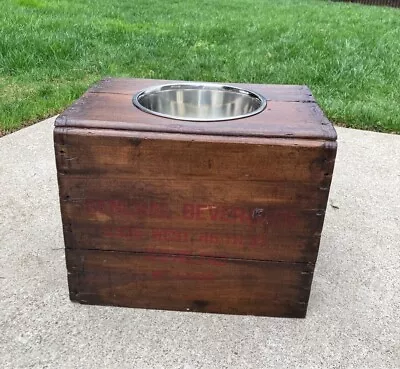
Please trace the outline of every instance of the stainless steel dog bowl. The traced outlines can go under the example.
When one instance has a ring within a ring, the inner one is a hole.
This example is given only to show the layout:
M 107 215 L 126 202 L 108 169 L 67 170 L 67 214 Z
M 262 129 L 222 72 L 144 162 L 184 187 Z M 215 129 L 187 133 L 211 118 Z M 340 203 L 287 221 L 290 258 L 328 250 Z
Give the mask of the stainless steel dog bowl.
M 145 112 L 164 117 L 181 120 L 204 121 L 215 121 L 228 120 L 242 118 L 257 114 L 265 108 L 267 103 L 265 98 L 254 92 L 230 86 L 210 83 L 178 83 L 153 87 L 142 91 L 136 94 L 133 98 L 133 104 L 140 109 Z

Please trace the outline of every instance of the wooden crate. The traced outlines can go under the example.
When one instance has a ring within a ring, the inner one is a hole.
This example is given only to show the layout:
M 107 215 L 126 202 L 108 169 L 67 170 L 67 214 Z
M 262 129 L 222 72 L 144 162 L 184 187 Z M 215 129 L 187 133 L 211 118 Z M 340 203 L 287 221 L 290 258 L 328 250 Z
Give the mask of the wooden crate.
M 241 119 L 209 123 L 172 120 L 144 113 L 132 105 L 132 97 L 138 90 L 172 81 L 126 79 L 105 79 L 92 88 L 56 119 L 54 133 L 55 149 L 70 295 L 71 300 L 87 304 L 111 305 L 143 308 L 292 317 L 305 317 L 314 267 L 316 262 L 336 153 L 336 133 L 315 102 L 308 88 L 304 86 L 254 85 L 233 84 L 255 91 L 269 99 L 267 109 L 256 115 Z

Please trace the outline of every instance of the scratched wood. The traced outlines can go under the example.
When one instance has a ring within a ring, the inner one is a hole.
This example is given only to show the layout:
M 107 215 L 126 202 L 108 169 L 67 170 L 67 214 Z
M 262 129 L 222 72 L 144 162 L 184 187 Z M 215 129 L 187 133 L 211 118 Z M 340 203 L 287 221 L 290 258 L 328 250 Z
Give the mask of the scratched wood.
M 230 207 L 193 204 L 170 203 L 165 206 L 138 202 L 131 206 L 126 203 L 111 203 L 92 201 L 87 203 L 66 201 L 63 205 L 63 219 L 69 232 L 76 233 L 80 230 L 79 234 L 84 236 L 91 229 L 96 228 L 107 233 L 108 237 L 104 239 L 103 246 L 95 245 L 95 238 L 88 247 L 83 241 L 68 243 L 67 247 L 118 249 L 122 248 L 128 251 L 137 251 L 143 249 L 150 248 L 157 252 L 187 253 L 196 254 L 204 254 L 209 251 L 211 245 L 215 242 L 215 253 L 219 256 L 234 256 L 240 254 L 249 258 L 254 258 L 264 260 L 282 260 L 278 249 L 272 246 L 280 245 L 283 240 L 291 239 L 283 243 L 287 246 L 286 254 L 297 254 L 299 250 L 299 241 L 303 248 L 303 252 L 309 256 L 305 249 L 314 238 L 320 236 L 324 215 L 324 211 L 306 211 L 259 208 Z M 158 239 L 156 235 L 158 231 L 178 229 L 182 236 L 182 242 L 173 241 L 168 242 Z M 131 237 L 131 241 L 124 242 L 122 234 L 133 229 L 141 229 L 149 234 L 138 239 Z M 314 262 L 315 255 L 308 261 Z M 312 255 L 315 250 L 310 246 Z
M 322 187 L 325 183 L 278 182 L 258 181 L 235 181 L 238 186 L 229 186 L 232 181 L 216 181 L 204 179 L 200 181 L 177 178 L 173 180 L 159 178 L 155 179 L 140 179 L 136 177 L 115 175 L 111 176 L 68 175 L 67 186 L 59 188 L 61 198 L 72 202 L 98 200 L 103 199 L 104 192 L 107 191 L 110 199 L 117 200 L 135 199 L 145 198 L 154 203 L 177 202 L 191 203 L 195 199 L 197 203 L 202 204 L 207 203 L 211 196 L 214 203 L 219 204 L 242 204 L 251 205 L 256 207 L 260 204 L 267 204 L 269 208 L 281 207 L 310 210 L 323 208 L 326 204 L 328 193 L 328 187 Z M 228 186 L 229 191 L 225 191 Z
M 234 231 L 227 229 L 223 230 L 191 228 L 187 229 L 177 228 L 177 224 L 168 227 L 158 228 L 112 225 L 108 225 L 96 223 L 91 224 L 75 222 L 66 224 L 64 228 L 65 247 L 70 249 L 113 250 L 128 252 L 133 252 L 218 257 L 226 257 L 246 259 L 284 261 L 291 262 L 305 262 L 314 263 L 317 256 L 320 239 L 320 233 L 305 235 L 294 235 L 289 232 L 283 232 L 279 234 L 266 233 L 251 229 L 244 231 Z
M 218 181 L 205 182 L 152 180 L 140 181 L 123 178 L 101 178 L 82 176 L 71 176 L 63 179 L 63 186 L 60 191 L 64 212 L 64 221 L 69 226 L 65 230 L 66 247 L 113 250 L 159 252 L 216 256 L 241 257 L 263 260 L 304 261 L 314 262 L 316 256 L 324 212 L 324 208 L 328 191 L 312 185 L 303 186 L 295 183 L 268 183 L 252 181 L 245 181 L 232 186 L 232 182 Z
M 161 227 L 165 224 L 178 224 L 183 228 L 193 228 L 220 229 L 233 228 L 240 230 L 256 229 L 273 232 L 274 228 L 295 232 L 297 234 L 310 230 L 313 225 L 320 226 L 323 210 L 288 210 L 276 208 L 269 208 L 260 202 L 258 207 L 250 206 L 242 206 L 238 203 L 234 206 L 227 206 L 210 202 L 206 204 L 173 202 L 166 203 L 148 202 L 141 199 L 120 201 L 95 200 L 85 201 L 66 201 L 63 205 L 67 221 L 84 223 L 117 224 L 128 226 L 138 226 L 145 227 L 150 225 Z
M 266 110 L 256 115 L 238 120 L 233 120 L 203 123 L 205 122 L 188 121 L 184 122 L 160 117 L 145 113 L 133 106 L 132 101 L 132 95 L 149 86 L 149 84 L 156 85 L 166 83 L 161 80 L 132 80 L 122 83 L 131 85 L 127 93 L 126 87 L 121 93 L 117 90 L 122 89 L 120 81 L 112 79 L 101 82 L 98 87 L 91 90 L 85 94 L 68 109 L 56 119 L 56 126 L 62 127 L 93 128 L 132 130 L 138 131 L 165 132 L 249 137 L 275 137 L 286 138 L 291 137 L 319 139 L 336 141 L 336 132 L 319 107 L 314 101 L 308 89 L 301 86 L 286 88 L 264 85 L 237 85 L 240 87 L 249 88 L 267 97 L 271 95 L 274 99 L 269 101 Z M 282 93 L 283 88 L 286 95 L 292 90 L 290 99 Z
M 301 317 L 305 315 L 314 266 L 316 262 L 336 153 L 336 133 L 315 102 L 306 86 L 242 85 L 268 97 L 268 109 L 258 115 L 244 119 L 215 123 L 181 122 L 143 113 L 131 104 L 132 95 L 141 89 L 165 81 L 112 79 L 101 81 L 57 118 L 54 137 L 60 199 L 71 298 L 82 303 L 228 313 Z
M 80 129 L 55 128 L 55 139 L 58 170 L 64 174 L 106 175 L 134 175 L 135 179 L 184 179 L 233 180 L 284 182 L 330 183 L 336 151 L 336 142 L 309 140 L 225 138 L 197 135 L 155 134 L 151 133 Z
M 214 139 L 209 143 L 206 137 L 200 136 L 201 142 L 192 141 L 193 137 L 179 140 L 174 137 L 167 140 L 162 136 L 150 139 L 130 133 L 127 142 L 126 133 L 113 133 L 112 137 L 92 131 L 83 134 L 76 129 L 71 133 L 60 132 L 56 128 L 56 150 L 60 150 L 59 167 L 64 170 L 60 178 L 60 195 L 62 200 L 64 222 L 70 226 L 64 230 L 68 248 L 88 248 L 137 251 L 169 252 L 173 253 L 255 258 L 260 260 L 315 261 L 328 193 L 334 152 L 332 142 L 324 152 L 324 143 L 310 141 L 308 150 L 283 140 L 259 139 L 246 145 L 244 138 L 240 146 L 231 138 L 226 142 Z M 165 230 L 179 228 L 188 238 L 187 242 L 163 241 L 146 236 L 138 240 L 125 238 L 119 235 L 139 227 L 152 234 L 156 229 Z M 87 230 L 96 226 L 100 229 L 113 227 L 103 239 L 96 237 Z M 259 167 L 267 156 L 283 158 L 279 160 L 271 159 L 271 165 Z M 159 164 L 166 156 L 174 166 L 159 168 Z M 243 153 L 246 149 L 249 160 L 245 161 Z M 293 174 L 293 167 L 304 169 Z M 166 152 L 175 148 L 179 154 Z M 227 162 L 236 163 L 232 166 L 225 168 Z M 228 181 L 222 179 L 230 175 L 232 179 Z M 118 169 L 119 162 L 126 170 Z M 262 212 L 253 217 L 255 211 Z M 189 162 L 180 158 L 190 158 Z M 232 181 L 235 177 L 242 180 Z
M 67 250 L 67 261 L 71 299 L 82 303 L 158 309 L 220 313 L 299 317 L 305 317 L 313 270 L 313 266 L 305 263 L 287 263 L 265 262 L 233 259 L 217 259 L 197 257 L 183 257 L 101 251 L 81 250 Z

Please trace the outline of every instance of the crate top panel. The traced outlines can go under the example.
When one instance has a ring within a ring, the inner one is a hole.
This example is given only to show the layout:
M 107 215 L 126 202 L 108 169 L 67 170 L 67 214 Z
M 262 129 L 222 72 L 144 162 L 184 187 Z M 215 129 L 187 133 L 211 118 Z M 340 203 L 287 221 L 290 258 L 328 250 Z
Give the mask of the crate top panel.
M 56 127 L 93 128 L 104 129 L 199 135 L 250 137 L 298 138 L 336 141 L 335 129 L 320 109 L 307 86 L 295 85 L 277 85 L 229 83 L 211 84 L 196 82 L 138 79 L 107 78 L 93 86 L 58 117 L 55 123 Z M 176 119 L 169 118 L 173 115 Z

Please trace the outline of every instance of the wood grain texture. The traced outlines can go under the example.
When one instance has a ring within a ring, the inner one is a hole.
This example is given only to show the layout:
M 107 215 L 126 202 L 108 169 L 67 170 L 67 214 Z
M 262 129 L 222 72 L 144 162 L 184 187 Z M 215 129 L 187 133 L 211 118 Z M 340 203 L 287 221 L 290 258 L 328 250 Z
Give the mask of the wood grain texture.
M 203 180 L 234 180 L 284 182 L 329 183 L 336 153 L 336 142 L 308 140 L 232 138 L 197 135 L 184 135 L 153 133 L 64 128 L 56 127 L 55 138 L 58 170 L 64 174 L 77 174 L 109 176 L 134 175 L 135 179 L 174 179 L 181 178 Z
M 237 231 L 232 231 L 232 227 L 219 230 L 204 228 L 179 228 L 179 224 L 164 224 L 163 228 L 136 226 L 106 225 L 95 222 L 91 224 L 75 222 L 65 224 L 64 229 L 65 247 L 69 249 L 112 250 L 118 251 L 182 255 L 195 256 L 225 257 L 260 260 L 315 263 L 317 256 L 320 239 L 320 234 L 297 235 L 287 231 L 273 234 L 252 229 Z
M 154 132 L 161 132 L 231 136 L 243 136 L 288 138 L 292 137 L 331 140 L 336 140 L 336 132 L 313 99 L 308 89 L 303 86 L 285 88 L 281 86 L 255 85 L 240 85 L 240 87 L 249 88 L 263 95 L 268 94 L 272 95 L 275 99 L 269 101 L 266 109 L 260 113 L 247 118 L 216 122 L 181 121 L 160 117 L 143 112 L 132 104 L 133 94 L 152 84 L 153 86 L 165 83 L 165 81 L 155 80 L 129 80 L 119 81 L 109 80 L 101 82 L 99 86 L 92 88 L 56 119 L 56 126 L 63 126 L 83 128 L 115 129 Z M 125 88 L 122 92 L 117 92 L 122 84 Z M 285 95 L 291 95 L 290 99 Z
M 323 183 L 279 182 L 275 182 L 248 180 L 238 181 L 182 179 L 178 178 L 173 180 L 156 178 L 152 179 L 138 179 L 134 175 L 118 176 L 103 176 L 75 175 L 67 175 L 67 182 L 63 181 L 64 186 L 60 188 L 60 195 L 62 199 L 74 202 L 97 200 L 102 199 L 104 193 L 108 192 L 109 198 L 124 201 L 145 198 L 157 203 L 171 202 L 175 203 L 190 203 L 195 202 L 201 204 L 208 203 L 211 197 L 214 204 L 242 204 L 257 207 L 262 203 L 269 208 L 287 207 L 285 208 L 311 210 L 324 208 L 327 200 L 328 191 L 325 187 L 321 189 L 321 185 L 326 185 L 325 178 Z M 234 182 L 238 186 L 231 186 Z
M 69 276 L 70 298 L 75 301 L 91 304 L 125 306 L 130 307 L 218 313 L 261 315 L 293 317 L 305 317 L 313 270 L 313 266 L 299 263 L 280 263 L 233 259 L 216 259 L 196 257 L 184 257 L 137 254 L 103 251 L 77 250 L 67 250 L 66 254 Z
M 314 266 L 316 262 L 337 148 L 335 130 L 316 104 L 309 90 L 304 86 L 236 85 L 253 90 L 269 97 L 268 109 L 253 117 L 216 123 L 182 122 L 145 114 L 131 104 L 132 95 L 141 89 L 168 81 L 112 79 L 101 81 L 57 119 L 54 138 L 61 210 L 71 299 L 82 303 L 190 311 L 296 317 L 305 317 Z
M 56 128 L 55 135 L 61 204 L 66 248 L 114 250 L 248 258 L 262 260 L 315 262 L 320 238 L 333 167 L 336 143 L 319 141 L 245 138 L 238 139 L 209 136 L 194 136 L 115 131 Z

